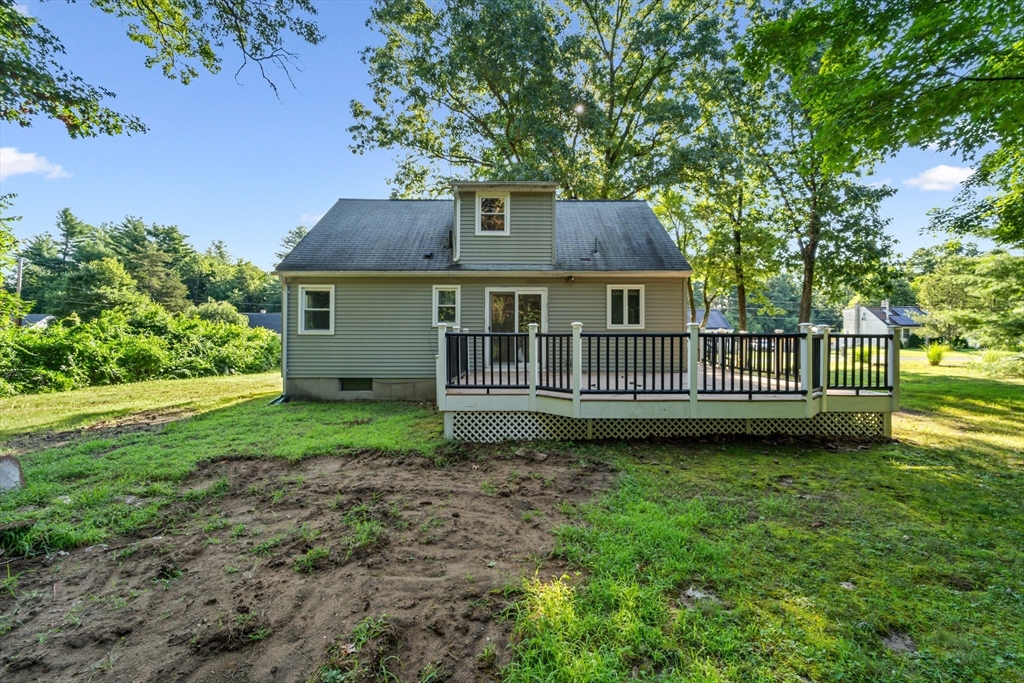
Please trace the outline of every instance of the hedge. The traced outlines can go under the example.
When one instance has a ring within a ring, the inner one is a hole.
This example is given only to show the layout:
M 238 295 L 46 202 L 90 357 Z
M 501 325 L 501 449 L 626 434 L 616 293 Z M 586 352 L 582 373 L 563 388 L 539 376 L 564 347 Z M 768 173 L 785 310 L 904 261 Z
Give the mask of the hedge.
M 180 378 L 268 371 L 280 365 L 281 347 L 279 336 L 265 329 L 205 320 L 196 317 L 170 313 L 153 304 L 129 310 L 118 309 L 105 311 L 93 321 L 83 323 L 73 316 L 52 324 L 47 329 L 15 328 L 0 329 L 0 395 L 68 390 L 88 386 L 116 384 L 163 378 Z

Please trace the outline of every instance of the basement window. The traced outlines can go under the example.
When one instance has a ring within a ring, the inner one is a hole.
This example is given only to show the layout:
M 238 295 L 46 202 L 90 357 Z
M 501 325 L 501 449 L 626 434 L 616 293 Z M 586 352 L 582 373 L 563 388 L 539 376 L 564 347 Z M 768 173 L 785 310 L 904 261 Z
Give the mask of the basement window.
M 372 391 L 373 387 L 373 382 L 372 378 L 341 378 L 339 381 L 339 391 Z

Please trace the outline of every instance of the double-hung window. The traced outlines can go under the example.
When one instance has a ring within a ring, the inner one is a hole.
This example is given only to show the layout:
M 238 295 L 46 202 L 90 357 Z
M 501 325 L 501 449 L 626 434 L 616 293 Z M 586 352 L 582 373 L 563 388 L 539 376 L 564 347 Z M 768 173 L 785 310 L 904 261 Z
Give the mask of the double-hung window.
M 335 290 L 333 285 L 301 285 L 299 289 L 299 334 L 334 334 L 334 296 Z
M 477 195 L 477 212 L 476 235 L 509 235 L 509 230 L 509 194 L 493 193 L 486 193 Z
M 609 285 L 607 289 L 607 328 L 612 329 L 644 329 L 644 285 Z
M 450 327 L 459 325 L 460 315 L 460 285 L 434 285 L 433 290 L 433 325 L 436 326 L 443 323 Z

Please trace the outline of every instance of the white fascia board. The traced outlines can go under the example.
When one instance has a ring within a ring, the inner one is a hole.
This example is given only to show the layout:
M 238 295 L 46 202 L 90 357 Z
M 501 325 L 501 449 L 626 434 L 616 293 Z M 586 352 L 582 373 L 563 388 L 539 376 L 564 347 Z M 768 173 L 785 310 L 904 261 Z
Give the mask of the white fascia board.
M 436 278 L 443 277 L 472 278 L 477 277 L 492 278 L 537 277 L 557 278 L 561 277 L 588 278 L 628 277 L 635 278 L 671 278 L 680 279 L 690 277 L 693 271 L 524 271 L 459 271 L 439 270 L 437 271 L 277 271 L 273 273 L 280 277 L 297 278 L 320 278 L 327 277 L 336 278 L 359 277 L 411 277 Z

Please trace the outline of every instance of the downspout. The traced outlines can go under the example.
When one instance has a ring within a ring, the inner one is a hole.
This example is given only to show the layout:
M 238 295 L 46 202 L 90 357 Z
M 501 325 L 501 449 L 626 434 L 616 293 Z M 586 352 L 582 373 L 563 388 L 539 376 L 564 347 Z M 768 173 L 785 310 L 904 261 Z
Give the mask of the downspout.
M 454 196 L 453 239 L 453 263 L 457 263 L 460 259 L 461 253 L 460 219 L 461 209 L 461 195 L 457 185 L 454 189 L 455 198 Z
M 287 395 L 287 363 L 288 355 L 287 351 L 288 331 L 288 298 L 287 279 L 280 275 L 279 279 L 281 283 L 282 289 L 282 355 L 281 360 L 282 382 L 282 395 Z

